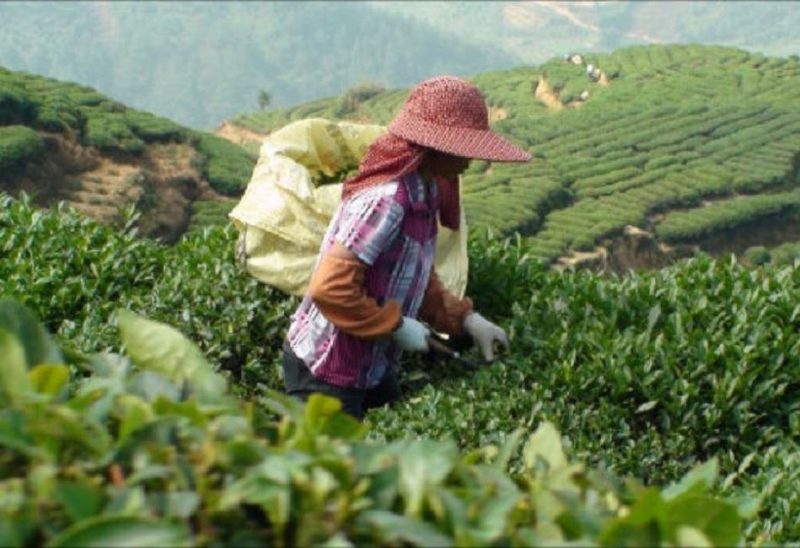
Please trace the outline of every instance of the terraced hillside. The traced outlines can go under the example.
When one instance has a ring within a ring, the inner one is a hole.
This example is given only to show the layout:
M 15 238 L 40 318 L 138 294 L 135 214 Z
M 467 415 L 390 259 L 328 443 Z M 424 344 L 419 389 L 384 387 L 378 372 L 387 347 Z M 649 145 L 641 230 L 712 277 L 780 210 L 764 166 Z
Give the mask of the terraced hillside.
M 615 269 L 642 266 L 660 266 L 675 257 L 702 250 L 713 255 L 731 252 L 746 254 L 751 246 L 780 247 L 786 261 L 786 244 L 800 239 L 796 188 L 800 183 L 800 58 L 772 58 L 732 48 L 689 45 L 628 47 L 609 54 L 552 60 L 540 66 L 482 74 L 472 79 L 487 96 L 495 128 L 531 150 L 536 160 L 525 166 L 474 162 L 464 178 L 465 205 L 470 223 L 507 234 L 518 230 L 531 243 L 533 252 L 547 262 L 566 264 L 584 261 Z M 312 116 L 388 122 L 399 107 L 407 91 L 354 89 L 346 96 L 316 101 L 288 110 L 241 115 L 234 123 L 263 134 L 292 120 Z
M 121 222 L 125 216 L 120 212 L 133 205 L 141 214 L 138 227 L 141 233 L 171 241 L 187 230 L 195 211 L 219 210 L 219 204 L 230 204 L 249 178 L 255 159 L 251 153 L 217 136 L 192 130 L 160 117 L 125 107 L 90 88 L 0 68 L 0 189 L 13 193 L 25 191 L 35 196 L 38 205 L 49 205 L 60 201 L 88 216 L 110 224 Z M 225 216 L 219 213 L 211 221 L 224 222 Z

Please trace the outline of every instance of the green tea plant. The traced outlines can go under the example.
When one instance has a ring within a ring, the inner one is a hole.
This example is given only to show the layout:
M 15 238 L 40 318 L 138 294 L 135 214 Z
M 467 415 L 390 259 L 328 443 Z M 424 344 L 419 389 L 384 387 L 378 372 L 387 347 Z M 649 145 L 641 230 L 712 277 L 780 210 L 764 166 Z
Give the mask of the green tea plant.
M 757 222 L 761 219 L 785 212 L 797 213 L 800 202 L 800 189 L 788 192 L 750 196 L 743 196 L 715 203 L 706 207 L 680 212 L 671 212 L 656 227 L 657 234 L 668 241 L 677 241 L 697 238 L 709 233 L 716 232 L 740 225 L 746 222 Z
M 524 238 L 498 240 L 494 234 L 475 230 L 470 239 L 470 275 L 468 289 L 477 309 L 508 329 L 513 347 L 494 364 L 471 372 L 452 364 L 427 360 L 405 363 L 401 373 L 407 396 L 394 406 L 369 413 L 370 440 L 449 437 L 463 452 L 505 443 L 508 433 L 520 428 L 528 433 L 547 420 L 562 433 L 571 453 L 592 465 L 657 486 L 677 481 L 694 466 L 716 457 L 724 478 L 737 471 L 750 453 L 759 455 L 790 440 L 796 433 L 800 408 L 794 389 L 798 376 L 797 331 L 800 327 L 800 278 L 796 267 L 747 269 L 730 260 L 716 261 L 704 257 L 655 273 L 606 278 L 589 272 L 556 272 L 549 270 Z M 27 201 L 4 197 L 0 203 L 0 294 L 20 300 L 42 318 L 75 368 L 90 352 L 120 352 L 115 310 L 122 307 L 177 327 L 191 337 L 235 393 L 254 398 L 281 387 L 279 364 L 283 334 L 298 302 L 258 283 L 239 268 L 233 255 L 235 235 L 231 228 L 216 227 L 189 235 L 172 248 L 136 238 L 132 222 L 117 232 L 69 213 L 37 210 Z M 748 540 L 795 541 L 800 533 L 786 516 L 797 515 L 796 501 L 783 490 L 767 489 L 769 478 L 792 469 L 776 468 L 777 459 L 765 459 L 736 476 L 726 488 L 739 493 L 754 485 L 755 497 L 763 497 L 763 509 L 747 526 Z
M 216 201 L 201 200 L 193 202 L 192 206 L 190 224 L 187 230 L 188 233 L 200 231 L 206 228 L 217 226 L 225 226 L 230 222 L 228 218 L 228 214 L 233 208 L 236 202 L 230 201 Z
M 215 190 L 225 195 L 237 195 L 242 191 L 249 179 L 256 161 L 256 157 L 242 147 L 222 138 L 209 134 L 198 132 L 194 132 L 192 136 L 193 142 L 204 159 L 199 167 L 201 171 Z
M 114 347 L 113 312 L 119 306 L 124 306 L 180 327 L 199 343 L 207 356 L 231 375 L 244 390 L 255 390 L 259 383 L 278 386 L 277 370 L 273 363 L 280 354 L 280 337 L 296 301 L 259 283 L 240 268 L 234 257 L 235 231 L 230 225 L 196 231 L 171 248 L 139 237 L 135 228 L 137 216 L 131 209 L 125 212 L 125 224 L 117 230 L 101 226 L 70 211 L 47 211 L 34 208 L 28 197 L 18 200 L 0 194 L 0 295 L 16 298 L 31 308 L 66 346 L 74 351 L 101 351 Z
M 475 372 L 447 364 L 419 363 L 407 377 L 408 398 L 388 409 L 376 410 L 369 415 L 376 440 L 423 435 L 452 436 L 465 448 L 500 442 L 502 432 L 531 426 L 543 420 L 552 421 L 568 439 L 577 455 L 595 465 L 657 483 L 673 480 L 694 464 L 713 455 L 720 456 L 725 474 L 735 473 L 746 461 L 794 438 L 800 404 L 791 392 L 799 373 L 797 331 L 800 327 L 800 278 L 797 267 L 747 269 L 732 260 L 714 261 L 704 256 L 659 272 L 606 278 L 587 272 L 554 273 L 537 260 L 523 240 L 487 247 L 473 239 L 471 271 L 468 291 L 476 300 L 476 307 L 508 327 L 513 351 Z M 774 477 L 794 474 L 793 465 L 779 466 L 777 458 L 760 460 L 758 465 L 732 477 L 729 488 L 759 485 L 766 508 L 750 530 L 752 542 L 762 535 L 774 542 L 794 541 L 799 535 L 797 499 L 766 484 Z
M 7 172 L 23 166 L 28 162 L 40 159 L 44 153 L 44 146 L 41 138 L 36 132 L 25 126 L 17 125 L 0 127 L 0 170 Z
M 753 503 L 727 501 L 708 494 L 717 477 L 716 461 L 708 461 L 665 490 L 620 480 L 567 459 L 559 433 L 547 422 L 527 437 L 522 429 L 511 433 L 503 444 L 460 453 L 450 440 L 399 440 L 386 444 L 363 441 L 364 427 L 339 411 L 339 401 L 316 395 L 304 405 L 275 393 L 256 402 L 237 401 L 228 393 L 225 379 L 206 361 L 198 348 L 175 329 L 121 309 L 117 312 L 119 331 L 126 354 L 94 354 L 70 367 L 63 362 L 59 348 L 31 312 L 14 301 L 0 300 L 0 468 L 0 544 L 11 546 L 42 544 L 53 546 L 125 544 L 138 546 L 239 544 L 306 545 L 330 542 L 347 545 L 396 544 L 427 546 L 577 544 L 623 545 L 730 545 L 741 541 L 741 521 L 755 510 Z M 509 462 L 519 454 L 518 466 L 510 471 Z

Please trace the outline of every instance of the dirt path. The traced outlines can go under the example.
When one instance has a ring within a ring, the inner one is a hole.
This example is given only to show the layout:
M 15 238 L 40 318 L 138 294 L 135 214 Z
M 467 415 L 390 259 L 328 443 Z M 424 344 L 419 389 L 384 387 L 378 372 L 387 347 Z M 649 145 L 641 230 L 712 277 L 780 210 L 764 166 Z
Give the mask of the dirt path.
M 237 144 L 242 145 L 250 143 L 255 143 L 260 144 L 268 134 L 256 132 L 235 124 L 232 122 L 224 122 L 220 127 L 216 129 L 214 133 L 219 136 Z
M 600 246 L 591 251 L 585 252 L 577 251 L 573 251 L 568 255 L 559 257 L 553 265 L 553 269 L 560 270 L 575 268 L 585 268 L 604 269 L 606 265 L 608 253 L 605 247 Z
M 549 108 L 556 110 L 558 110 L 565 108 L 550 85 L 548 81 L 544 76 L 540 76 L 535 93 L 535 98 L 541 101 Z

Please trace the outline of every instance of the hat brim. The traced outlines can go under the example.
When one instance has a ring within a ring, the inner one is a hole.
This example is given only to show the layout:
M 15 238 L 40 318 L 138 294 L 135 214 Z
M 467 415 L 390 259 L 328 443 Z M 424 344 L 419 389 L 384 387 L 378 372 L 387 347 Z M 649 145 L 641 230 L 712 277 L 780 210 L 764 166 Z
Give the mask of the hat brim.
M 467 158 L 504 162 L 526 162 L 531 160 L 532 156 L 529 152 L 514 144 L 490 130 L 482 130 L 439 125 L 418 119 L 409 120 L 401 116 L 392 121 L 387 128 L 389 132 L 414 143 L 450 154 Z

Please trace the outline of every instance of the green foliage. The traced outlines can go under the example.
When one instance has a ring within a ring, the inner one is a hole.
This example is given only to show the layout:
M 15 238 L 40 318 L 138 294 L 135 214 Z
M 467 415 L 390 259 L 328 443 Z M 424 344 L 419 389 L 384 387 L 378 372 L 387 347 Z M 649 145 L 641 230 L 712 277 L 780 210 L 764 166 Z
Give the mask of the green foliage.
M 777 246 L 770 250 L 770 258 L 772 263 L 778 265 L 790 265 L 796 262 L 800 257 L 800 242 L 790 242 Z
M 751 493 L 760 493 L 763 519 L 753 521 L 746 527 L 747 537 L 753 539 L 754 543 L 782 542 L 795 542 L 800 536 L 800 515 L 797 510 L 800 506 L 800 494 L 794 487 L 800 479 L 800 449 L 795 440 L 788 439 L 756 453 L 750 453 L 724 478 L 720 492 L 732 498 L 741 498 L 745 500 Z
M 234 259 L 235 231 L 231 226 L 200 230 L 183 239 L 172 248 L 138 238 L 135 227 L 137 216 L 128 211 L 122 231 L 108 229 L 65 210 L 49 212 L 34 209 L 27 197 L 19 201 L 0 195 L 0 238 L 4 260 L 0 262 L 0 295 L 11 296 L 23 302 L 44 319 L 49 329 L 70 349 L 94 352 L 114 347 L 117 339 L 113 332 L 114 311 L 120 306 L 144 313 L 149 317 L 175 325 L 199 342 L 204 354 L 247 390 L 257 390 L 260 383 L 278 386 L 276 363 L 280 355 L 280 340 L 289 315 L 296 303 L 273 289 L 263 286 L 240 269 Z
M 195 132 L 193 136 L 196 147 L 205 159 L 200 167 L 203 174 L 216 191 L 228 195 L 236 195 L 241 193 L 249 180 L 256 161 L 255 157 L 245 149 L 225 139 L 207 133 Z
M 145 149 L 145 142 L 136 136 L 131 129 L 125 122 L 123 118 L 112 114 L 92 117 L 86 122 L 85 135 L 86 143 L 106 152 L 115 150 L 138 155 Z
M 146 112 L 131 109 L 100 94 L 90 88 L 0 68 L 0 122 L 17 120 L 25 125 L 0 127 L 0 169 L 9 169 L 40 157 L 43 152 L 41 140 L 36 134 L 36 130 L 64 133 L 78 136 L 83 145 L 95 147 L 107 154 L 140 155 L 149 143 L 176 142 L 193 144 L 201 154 L 199 169 L 215 190 L 224 194 L 234 195 L 239 194 L 248 181 L 255 163 L 255 156 L 241 147 L 211 134 L 187 129 L 171 121 Z
M 376 84 L 364 84 L 350 89 L 343 96 L 319 99 L 296 106 L 278 110 L 261 111 L 243 114 L 234 119 L 235 123 L 251 130 L 263 133 L 269 133 L 293 121 L 306 118 L 319 117 L 329 119 L 340 119 L 381 124 L 386 125 L 397 112 L 405 98 L 406 92 L 401 90 L 387 90 Z
M 754 246 L 746 249 L 744 256 L 745 260 L 751 265 L 761 265 L 769 263 L 771 259 L 770 253 L 765 246 Z
M 0 68 L 0 125 L 28 123 L 36 117 L 37 105 L 16 82 L 12 82 L 8 76 L 8 72 Z
M 134 133 L 147 142 L 171 142 L 169 141 L 181 142 L 185 141 L 186 129 L 170 120 L 156 116 L 146 112 L 129 109 L 125 113 L 125 118 L 127 123 Z
M 704 200 L 732 197 L 737 194 L 779 193 L 796 187 L 800 146 L 800 63 L 792 59 L 776 60 L 732 48 L 689 45 L 627 47 L 608 54 L 584 55 L 584 62 L 594 64 L 610 78 L 608 87 L 588 80 L 584 66 L 565 62 L 560 56 L 537 67 L 524 67 L 481 74 L 471 79 L 483 92 L 495 120 L 493 128 L 533 152 L 533 162 L 522 165 L 478 163 L 463 175 L 463 201 L 471 227 L 490 228 L 502 236 L 518 232 L 530 239 L 532 253 L 548 263 L 569 252 L 592 249 L 600 240 L 620 234 L 627 224 L 649 227 L 651 215 L 675 209 L 695 208 Z M 288 109 L 240 116 L 237 123 L 266 133 L 292 120 L 308 116 L 339 117 L 387 123 L 399 107 L 406 92 L 399 90 L 376 95 L 347 112 L 337 108 L 345 98 L 323 99 Z M 587 90 L 590 98 L 580 107 L 551 111 L 533 97 L 541 76 L 545 76 L 564 101 Z M 757 219 L 764 207 L 758 206 L 704 225 L 703 231 L 740 227 Z M 775 213 L 784 216 L 792 208 L 786 207 Z M 751 203 L 763 205 L 775 196 Z
M 45 149 L 42 139 L 36 132 L 25 126 L 17 125 L 0 127 L 0 172 L 6 172 L 23 166 L 28 162 L 34 162 L 40 160 L 44 154 Z
M 217 201 L 199 200 L 192 203 L 192 213 L 189 227 L 186 232 L 190 233 L 200 231 L 208 227 L 224 226 L 229 224 L 228 214 L 232 209 L 235 204 L 227 201 Z
M 669 241 L 676 241 L 699 238 L 709 233 L 716 232 L 786 212 L 796 213 L 800 207 L 800 189 L 789 192 L 751 196 L 742 196 L 714 203 L 702 208 L 686 211 L 678 211 L 668 214 L 656 228 L 657 235 Z
M 799 373 L 796 331 L 800 328 L 800 275 L 795 267 L 746 269 L 733 262 L 702 258 L 656 273 L 606 278 L 586 272 L 558 273 L 547 269 L 524 239 L 497 241 L 491 234 L 476 234 L 470 241 L 471 268 L 468 289 L 477 309 L 508 329 L 513 349 L 493 365 L 468 372 L 448 363 L 406 363 L 402 373 L 407 397 L 391 407 L 370 412 L 371 440 L 450 436 L 461 449 L 471 451 L 488 445 L 503 448 L 518 427 L 529 433 L 544 421 L 552 422 L 569 442 L 570 452 L 593 465 L 644 479 L 648 485 L 671 483 L 708 458 L 718 456 L 722 475 L 734 474 L 750 453 L 760 454 L 796 435 L 800 407 L 792 389 Z M 258 283 L 234 264 L 234 233 L 230 228 L 207 229 L 187 237 L 172 248 L 137 239 L 131 228 L 116 233 L 66 212 L 36 212 L 28 202 L 3 198 L 0 209 L 0 239 L 6 261 L 0 262 L 1 294 L 19 299 L 43 318 L 62 348 L 67 362 L 85 371 L 83 354 L 119 349 L 116 310 L 121 307 L 174 326 L 191 337 L 235 393 L 256 395 L 281 386 L 279 366 L 283 333 L 298 302 Z M 787 517 L 800 513 L 796 498 L 765 484 L 776 474 L 777 459 L 768 459 L 757 469 L 744 472 L 726 487 L 764 498 L 764 510 L 747 525 L 750 540 L 763 533 L 773 542 L 796 541 L 798 533 Z M 63 389 L 63 369 L 41 370 L 33 380 L 3 394 L 23 393 L 29 384 L 54 394 Z M 148 375 L 138 382 L 143 390 L 175 394 Z M 16 370 L 27 366 L 26 352 L 9 343 L 3 356 L 18 356 Z M 674 512 L 655 502 L 652 519 L 661 524 Z M 521 472 L 524 462 L 515 454 L 507 458 L 510 472 Z M 176 373 L 174 362 L 165 358 L 159 369 L 159 375 Z M 134 349 L 129 355 L 141 366 L 154 360 Z M 370 515 L 367 523 L 396 524 L 395 518 Z M 263 480 L 252 479 L 246 493 L 262 493 Z M 73 515 L 96 514 L 75 504 Z M 274 508 L 265 498 L 248 501 Z M 196 353 L 189 353 L 190 363 L 202 363 Z M 418 529 L 399 526 L 394 534 Z M 166 341 L 175 340 L 174 332 L 165 331 Z
M 453 436 L 464 449 L 502 442 L 502 433 L 548 420 L 557 425 L 581 458 L 621 473 L 645 478 L 648 483 L 662 483 L 679 477 L 693 464 L 712 455 L 724 456 L 726 475 L 735 471 L 751 452 L 758 454 L 795 436 L 800 402 L 789 395 L 800 371 L 795 333 L 800 326 L 800 276 L 796 267 L 749 270 L 732 260 L 716 261 L 701 257 L 656 273 L 605 278 L 587 272 L 555 273 L 536 261 L 525 242 L 483 245 L 474 240 L 468 293 L 476 299 L 476 307 L 508 328 L 513 352 L 473 373 L 445 364 L 435 367 L 428 363 L 414 369 L 409 378 L 412 395 L 389 409 L 380 409 L 369 414 L 377 440 L 420 435 Z M 744 473 L 738 482 L 758 486 L 768 508 L 751 528 L 752 538 L 768 530 L 771 541 L 782 542 L 798 539 L 796 520 L 784 518 L 800 512 L 795 496 L 779 501 L 763 485 L 778 472 L 775 458 L 759 472 L 764 478 L 752 483 Z
M 259 107 L 262 110 L 266 109 L 270 105 L 271 101 L 271 96 L 269 92 L 265 90 L 260 90 L 258 94 L 258 98 L 257 99 Z
M 751 264 L 770 264 L 778 266 L 792 265 L 800 259 L 800 242 L 795 241 L 791 241 L 769 248 L 762 246 L 755 246 L 748 248 L 745 252 L 745 259 Z
M 385 93 L 387 91 L 385 86 L 374 83 L 363 83 L 349 89 L 344 93 L 336 110 L 336 116 L 339 117 L 355 116 L 359 113 L 361 105 L 368 100 Z
M 40 343 L 0 330 L 4 374 L 0 388 L 15 387 L 16 398 L 0 409 L 0 485 L 3 489 L 1 542 L 6 545 L 45 543 L 55 546 L 240 544 L 244 543 L 308 545 L 329 541 L 352 544 L 467 545 L 516 545 L 595 542 L 603 545 L 638 544 L 736 544 L 741 538 L 741 513 L 735 504 L 709 494 L 718 477 L 715 460 L 696 468 L 677 483 L 663 490 L 617 479 L 567 459 L 559 432 L 545 421 L 523 442 L 524 430 L 513 431 L 501 448 L 491 446 L 460 454 L 451 440 L 399 440 L 387 445 L 363 441 L 364 427 L 340 412 L 340 402 L 315 394 L 305 406 L 276 393 L 259 400 L 260 407 L 231 398 L 223 382 L 193 343 L 171 327 L 139 317 L 123 309 L 118 312 L 121 337 L 129 354 L 95 354 L 81 363 L 81 373 L 71 377 L 65 364 L 13 363 L 18 348 Z M 52 384 L 33 383 L 43 367 L 65 372 Z M 30 313 L 16 306 L 20 323 L 29 322 Z M 519 465 L 511 471 L 508 463 L 519 454 Z M 59 391 L 70 381 L 70 394 Z

